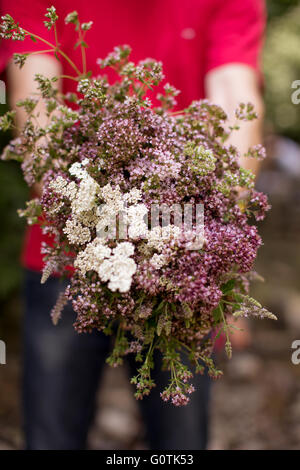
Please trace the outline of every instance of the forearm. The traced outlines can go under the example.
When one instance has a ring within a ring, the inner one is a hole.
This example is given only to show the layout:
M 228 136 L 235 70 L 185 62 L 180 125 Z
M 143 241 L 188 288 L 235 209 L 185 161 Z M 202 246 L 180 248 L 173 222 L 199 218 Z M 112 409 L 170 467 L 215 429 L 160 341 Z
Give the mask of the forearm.
M 206 82 L 206 91 L 208 99 L 222 107 L 229 117 L 229 125 L 236 124 L 235 111 L 240 102 L 249 102 L 253 104 L 259 118 L 249 122 L 239 121 L 240 128 L 238 132 L 233 131 L 227 142 L 235 145 L 238 149 L 241 156 L 240 163 L 244 168 L 252 170 L 256 175 L 259 170 L 260 163 L 257 159 L 244 157 L 250 147 L 262 143 L 262 135 L 264 108 L 257 77 L 254 71 L 247 66 L 239 65 L 228 65 L 211 72 L 207 77 Z
M 232 64 L 218 68 L 210 72 L 207 76 L 205 82 L 207 96 L 210 101 L 221 106 L 229 117 L 228 127 L 236 124 L 235 110 L 240 103 L 252 103 L 259 118 L 248 122 L 239 121 L 240 130 L 232 132 L 227 142 L 237 147 L 241 156 L 240 161 L 241 166 L 252 171 L 257 175 L 260 167 L 260 163 L 257 159 L 244 157 L 250 147 L 262 143 L 262 133 L 264 109 L 263 103 L 258 82 L 257 74 L 249 67 L 239 64 Z M 234 322 L 236 327 L 241 328 L 242 332 L 238 331 L 240 334 L 235 333 L 232 337 L 234 346 L 238 349 L 243 348 L 250 344 L 251 338 L 248 328 L 247 323 L 245 319 L 240 319 Z
M 40 73 L 47 78 L 52 78 L 61 75 L 61 65 L 55 58 L 47 55 L 40 55 L 36 56 L 29 56 L 26 61 L 25 65 L 21 69 L 11 62 L 7 70 L 8 84 L 10 103 L 11 107 L 16 110 L 17 114 L 16 115 L 17 126 L 21 128 L 24 124 L 26 119 L 26 114 L 23 109 L 16 107 L 16 103 L 20 100 L 24 99 L 38 91 L 36 82 L 34 79 L 36 73 Z M 37 113 L 39 113 L 39 122 L 42 126 L 46 124 L 47 120 L 44 103 L 40 100 L 36 108 Z M 57 86 L 60 86 L 59 81 Z
M 40 55 L 38 56 L 29 56 L 26 62 L 22 69 L 12 63 L 9 66 L 7 72 L 9 96 L 10 98 L 10 107 L 16 111 L 16 122 L 17 128 L 22 128 L 26 121 L 27 115 L 23 107 L 16 107 L 17 102 L 33 95 L 37 92 L 37 84 L 34 79 L 35 73 L 42 73 L 45 77 L 50 78 L 61 75 L 61 67 L 58 61 L 50 56 L 46 55 Z M 37 120 L 38 124 L 42 127 L 47 125 L 48 118 L 46 114 L 45 104 L 40 99 L 34 113 L 38 115 Z M 34 187 L 35 192 L 39 195 L 41 194 L 41 186 L 37 183 Z M 56 86 L 60 87 L 60 82 L 58 81 Z M 31 159 L 31 155 L 27 155 L 27 159 Z

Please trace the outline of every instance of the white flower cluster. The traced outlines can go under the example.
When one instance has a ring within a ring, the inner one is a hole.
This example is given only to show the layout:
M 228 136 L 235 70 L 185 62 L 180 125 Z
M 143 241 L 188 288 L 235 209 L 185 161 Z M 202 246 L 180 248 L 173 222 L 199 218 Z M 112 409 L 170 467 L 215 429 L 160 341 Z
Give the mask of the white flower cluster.
M 165 241 L 171 238 L 178 238 L 181 233 L 180 227 L 173 225 L 168 225 L 163 227 L 157 226 L 148 232 L 147 239 L 147 248 L 154 249 L 159 252 L 154 254 L 150 260 L 150 263 L 154 268 L 159 269 L 167 264 L 168 260 L 167 256 L 163 253 L 165 245 Z
M 142 192 L 140 189 L 134 188 L 133 189 L 132 188 L 128 194 L 127 192 L 124 196 L 124 198 L 128 203 L 137 204 L 142 198 Z
M 100 190 L 100 186 L 96 182 L 88 173 L 83 167 L 83 166 L 87 165 L 88 161 L 86 158 L 82 163 L 76 162 L 70 167 L 69 172 L 71 175 L 76 177 L 81 180 L 79 187 L 77 191 L 76 196 L 72 201 L 72 212 L 78 215 L 82 212 L 91 210 L 95 204 L 95 198 L 97 194 Z
M 155 253 L 150 260 L 150 263 L 154 268 L 159 269 L 165 265 L 167 261 L 166 255 L 160 254 Z
M 108 282 L 109 289 L 113 291 L 127 292 L 130 288 L 133 276 L 137 267 L 135 262 L 131 257 L 134 253 L 134 245 L 129 242 L 118 243 L 114 249 L 107 247 L 107 241 L 115 237 L 117 216 L 119 219 L 119 237 L 134 239 L 141 237 L 147 239 L 148 253 L 155 251 L 150 261 L 155 268 L 159 269 L 167 263 L 167 258 L 164 253 L 165 240 L 178 237 L 181 232 L 180 228 L 173 225 L 162 227 L 158 226 L 149 231 L 145 215 L 146 217 L 148 211 L 146 206 L 140 202 L 142 198 L 141 190 L 134 188 L 124 195 L 121 191 L 119 185 L 113 188 L 109 183 L 101 189 L 96 181 L 92 178 L 84 167 L 89 163 L 87 159 L 82 162 L 76 162 L 70 167 L 69 172 L 73 177 L 77 178 L 79 182 L 69 182 L 59 175 L 49 186 L 56 192 L 69 200 L 71 204 L 72 216 L 67 221 L 63 230 L 71 244 L 78 245 L 86 245 L 84 249 L 78 253 L 74 266 L 79 269 L 83 276 L 89 271 L 95 271 L 103 282 Z M 129 233 L 124 233 L 125 237 L 120 236 L 120 224 L 121 220 Z M 96 229 L 97 237 L 91 241 L 92 229 Z M 105 203 L 101 205 L 97 204 L 97 197 Z
M 77 244 L 81 245 L 86 243 L 90 241 L 91 237 L 91 235 L 90 230 L 86 227 L 83 226 L 78 220 L 74 219 L 68 219 L 65 226 L 63 232 L 67 235 L 68 239 L 71 244 Z
M 49 185 L 54 191 L 70 200 L 72 211 L 72 218 L 67 221 L 64 229 L 63 230 L 71 244 L 84 244 L 91 240 L 91 235 L 90 230 L 83 225 L 92 225 L 89 223 L 84 223 L 85 216 L 90 222 L 91 216 L 89 214 L 93 209 L 95 205 L 95 198 L 101 187 L 96 182 L 83 167 L 89 160 L 85 160 L 81 163 L 77 162 L 72 165 L 69 170 L 69 173 L 81 180 L 79 185 L 73 181 L 69 182 L 61 176 L 59 176 L 53 181 Z M 53 211 L 58 209 L 54 207 Z
M 135 238 L 142 237 L 144 238 L 148 236 L 148 227 L 144 220 L 145 216 L 148 212 L 147 207 L 143 204 L 136 204 L 129 207 L 127 211 L 128 233 L 129 238 Z
M 147 243 L 149 247 L 161 252 L 163 250 L 165 241 L 171 238 L 175 238 L 175 239 L 179 237 L 181 233 L 181 228 L 175 225 L 169 225 L 171 224 L 162 227 L 158 226 L 154 227 L 153 229 L 149 231 L 147 237 L 148 243 Z
M 88 243 L 85 249 L 78 254 L 76 259 L 73 265 L 78 268 L 84 276 L 89 270 L 99 271 L 100 266 L 104 259 L 110 257 L 111 253 L 111 249 L 104 245 L 105 241 L 98 238 L 95 238 L 92 242 Z
M 140 237 L 146 237 L 148 230 L 147 224 L 144 222 L 144 218 L 148 211 L 146 205 L 137 202 L 140 201 L 142 196 L 141 191 L 135 188 L 128 193 L 122 194 L 118 185 L 113 189 L 110 184 L 108 184 L 101 189 L 101 195 L 106 204 L 105 204 L 98 208 L 99 221 L 96 228 L 98 236 L 102 237 L 105 235 L 104 231 L 108 226 L 116 230 L 116 224 L 117 216 L 121 217 L 121 221 L 128 229 L 128 234 L 129 238 L 134 239 Z M 129 206 L 129 208 L 127 204 L 133 204 Z
M 130 288 L 132 280 L 132 277 L 136 271 L 136 263 L 131 257 L 134 253 L 134 246 L 129 242 L 125 242 L 119 243 L 112 251 L 109 247 L 105 246 L 105 240 L 97 238 L 90 243 L 89 243 L 85 249 L 79 253 L 75 261 L 74 266 L 78 268 L 84 276 L 87 271 L 93 270 L 97 272 L 100 279 L 104 282 L 108 282 L 109 289 L 113 291 L 127 292 Z
M 95 197 L 100 190 L 100 186 L 96 182 L 83 167 L 89 161 L 86 159 L 81 163 L 77 162 L 72 165 L 69 170 L 70 174 L 81 180 L 80 184 L 78 185 L 73 181 L 69 182 L 61 176 L 59 176 L 53 181 L 49 185 L 54 191 L 69 199 L 71 202 L 73 215 L 78 215 L 82 212 L 91 210 L 95 204 Z
M 58 176 L 56 179 L 50 182 L 49 187 L 55 191 L 57 193 L 62 195 L 63 196 L 68 197 L 68 181 L 64 178 L 62 176 Z
M 76 214 L 80 214 L 82 212 L 89 211 L 94 207 L 95 203 L 95 198 L 100 188 L 93 178 L 89 176 L 81 181 L 76 197 L 72 202 L 72 212 Z
M 122 242 L 116 246 L 112 251 L 113 255 L 102 263 L 98 272 L 99 276 L 103 282 L 109 281 L 108 286 L 110 290 L 114 291 L 118 290 L 121 292 L 127 292 L 130 288 L 132 280 L 132 277 L 136 271 L 136 262 L 130 257 L 134 252 L 134 246 L 129 242 Z

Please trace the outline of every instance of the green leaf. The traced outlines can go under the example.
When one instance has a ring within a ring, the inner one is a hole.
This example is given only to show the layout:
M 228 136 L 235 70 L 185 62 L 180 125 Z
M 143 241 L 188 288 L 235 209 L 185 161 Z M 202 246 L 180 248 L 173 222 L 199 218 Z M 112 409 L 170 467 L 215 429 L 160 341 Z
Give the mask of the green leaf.
M 155 310 L 156 312 L 160 312 L 163 308 L 165 303 L 165 300 L 162 300 L 158 306 Z
M 220 322 L 222 318 L 222 307 L 220 303 L 213 311 L 213 317 L 216 322 Z
M 186 315 L 186 319 L 187 318 L 191 319 L 193 316 L 193 312 L 187 303 L 184 302 L 182 306 L 183 306 L 183 309 Z
M 74 49 L 78 48 L 78 46 L 83 46 L 81 47 L 87 48 L 89 47 L 87 43 L 86 42 L 82 40 L 78 40 L 74 46 Z
M 230 293 L 234 287 L 235 285 L 235 279 L 232 279 L 230 280 L 221 286 L 221 290 L 224 296 Z
M 235 293 L 234 294 L 234 298 L 237 303 L 242 304 L 244 301 L 244 299 L 242 295 Z
M 165 330 L 166 336 L 169 336 L 171 333 L 172 323 L 170 320 L 166 322 L 165 326 Z
M 239 303 L 234 303 L 232 307 L 233 309 L 233 311 L 235 311 L 239 309 L 240 309 L 241 304 Z
M 157 325 L 156 332 L 158 336 L 160 336 L 162 331 L 164 320 L 163 316 L 161 315 L 159 318 Z
M 220 338 L 221 334 L 224 332 L 223 329 L 224 328 L 220 328 L 214 338 L 215 341 Z

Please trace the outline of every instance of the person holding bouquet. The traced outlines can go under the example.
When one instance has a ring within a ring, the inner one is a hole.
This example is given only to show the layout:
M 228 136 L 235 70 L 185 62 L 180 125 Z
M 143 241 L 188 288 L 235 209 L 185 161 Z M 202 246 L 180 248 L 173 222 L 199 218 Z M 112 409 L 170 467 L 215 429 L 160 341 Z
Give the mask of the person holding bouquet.
M 148 2 L 114 0 L 107 2 L 92 0 L 85 2 L 77 0 L 56 0 L 54 4 L 59 18 L 57 25 L 58 41 L 72 62 L 55 58 L 52 50 L 46 49 L 40 53 L 40 46 L 29 40 L 7 44 L 1 43 L 3 68 L 7 63 L 8 90 L 12 106 L 36 90 L 35 73 L 41 73 L 50 78 L 57 76 L 72 76 L 72 64 L 82 63 L 82 71 L 98 75 L 97 59 L 105 56 L 116 44 L 129 44 L 132 48 L 132 61 L 138 61 L 150 56 L 163 62 L 165 78 L 182 92 L 177 98 L 179 111 L 193 100 L 204 98 L 222 106 L 234 123 L 234 112 L 239 102 L 251 102 L 258 114 L 258 120 L 241 126 L 240 132 L 230 139 L 243 156 L 250 146 L 260 144 L 263 109 L 259 60 L 265 23 L 264 1 L 260 0 L 186 0 L 152 0 Z M 62 286 L 58 278 L 53 275 L 45 286 L 40 284 L 40 273 L 43 268 L 42 243 L 47 240 L 37 224 L 27 229 L 22 259 L 25 270 L 24 369 L 23 395 L 26 449 L 81 449 L 85 447 L 89 426 L 93 417 L 96 391 L 110 346 L 110 339 L 99 332 L 79 335 L 73 330 L 74 312 L 69 304 L 58 326 L 53 329 L 49 313 Z M 153 375 L 158 386 L 140 403 L 147 430 L 148 443 L 152 449 L 203 449 L 207 447 L 210 380 L 207 375 L 195 377 L 195 392 L 188 406 L 178 408 L 162 402 L 159 395 L 160 387 L 167 382 L 167 374 L 161 370 L 159 354 Z M 12 2 L 1 0 L 0 5 L 2 14 L 8 13 L 25 28 L 52 43 L 53 32 L 43 26 L 44 13 L 50 6 L 47 0 L 33 0 L 29 7 L 21 0 Z M 73 48 L 72 31 L 62 19 L 75 10 L 80 20 L 86 22 L 93 21 L 89 33 L 89 48 Z M 12 63 L 11 57 L 14 52 L 24 53 L 35 50 L 39 53 L 31 55 L 20 70 Z M 233 335 L 233 346 L 242 347 L 250 342 L 247 330 Z M 62 79 L 56 84 L 64 93 L 73 92 L 75 85 L 72 80 Z M 257 173 L 258 167 L 256 161 L 241 157 L 241 164 Z M 45 108 L 39 103 L 40 123 L 46 123 L 48 118 Z M 25 113 L 18 107 L 17 120 L 20 125 L 25 122 Z M 129 357 L 129 366 L 134 372 L 136 365 Z M 39 195 L 43 189 L 36 184 L 34 191 Z M 113 71 L 109 79 L 114 81 Z

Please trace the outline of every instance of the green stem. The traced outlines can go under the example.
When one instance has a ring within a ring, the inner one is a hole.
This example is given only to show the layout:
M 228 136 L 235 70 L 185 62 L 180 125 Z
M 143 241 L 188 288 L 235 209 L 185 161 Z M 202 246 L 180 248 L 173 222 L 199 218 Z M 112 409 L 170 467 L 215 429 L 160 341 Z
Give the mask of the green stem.
M 69 64 L 76 72 L 79 77 L 81 74 L 80 70 L 77 67 L 73 61 L 57 46 L 53 44 L 39 36 L 33 33 L 31 33 L 23 28 L 24 32 L 28 35 L 33 37 L 42 42 L 46 44 L 50 47 L 51 47 L 54 53 L 59 53 Z
M 63 75 L 65 74 L 58 76 L 59 79 L 64 78 L 72 80 L 77 82 L 79 79 L 78 77 L 74 77 L 69 75 Z
M 81 26 L 79 23 L 79 36 L 81 52 L 82 60 L 83 75 L 85 75 L 87 70 L 86 63 L 86 54 L 85 47 L 82 45 L 83 39 L 81 28 Z
M 143 364 L 148 364 L 149 359 L 153 349 L 153 345 L 154 339 L 152 339 L 149 349 L 147 353 L 146 360 L 145 358 L 145 363 Z
M 58 40 L 57 31 L 56 24 L 54 24 L 54 29 L 55 41 L 57 49 L 59 47 Z
M 80 71 L 74 63 L 62 50 L 58 49 L 56 52 L 60 53 L 70 65 L 76 72 L 78 76 L 81 76 L 81 72 Z
M 228 325 L 225 318 L 224 312 L 222 307 L 219 309 L 221 310 L 221 314 L 223 322 L 223 328 L 226 338 L 226 345 L 228 345 L 231 349 L 231 343 L 228 331 Z M 230 358 L 231 354 L 228 353 L 228 357 Z
M 57 48 L 56 47 L 56 46 L 48 41 L 37 35 L 26 30 L 27 29 L 22 28 L 25 33 L 30 36 L 31 36 L 44 43 L 51 47 L 53 49 Z
M 232 306 L 236 304 L 233 302 L 228 301 L 224 300 L 222 300 L 222 302 L 228 304 L 228 305 L 232 305 Z
M 23 53 L 25 54 L 35 55 L 42 54 L 50 52 L 53 52 L 53 49 L 48 49 L 44 50 L 31 52 L 30 51 L 28 52 Z
M 172 117 L 173 116 L 180 114 L 184 114 L 186 112 L 183 110 L 179 110 L 181 111 L 176 111 L 169 113 Z

